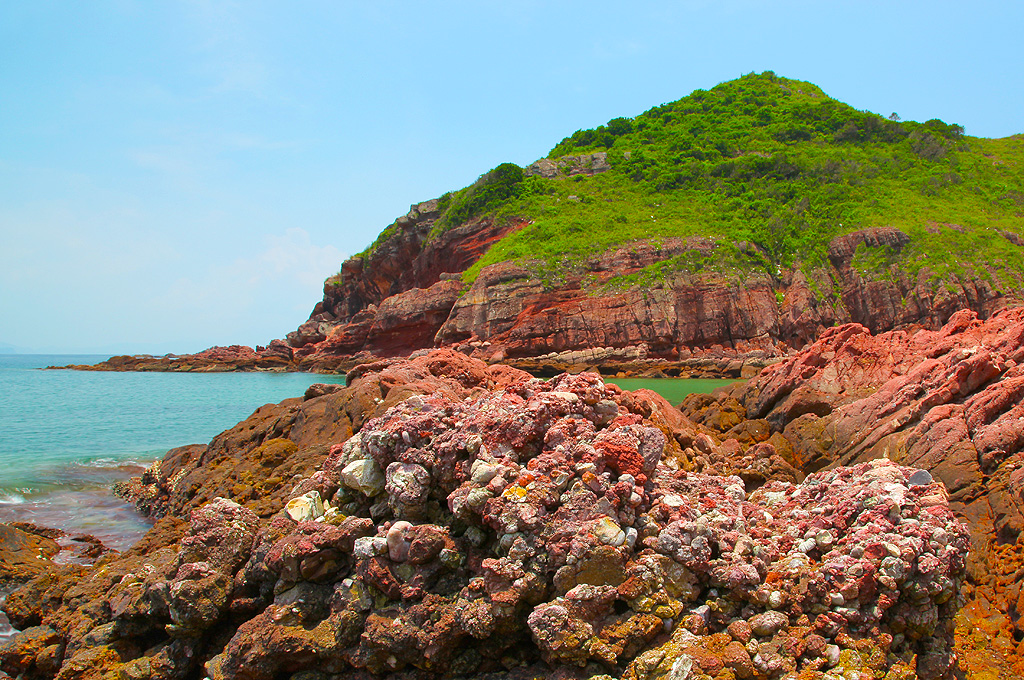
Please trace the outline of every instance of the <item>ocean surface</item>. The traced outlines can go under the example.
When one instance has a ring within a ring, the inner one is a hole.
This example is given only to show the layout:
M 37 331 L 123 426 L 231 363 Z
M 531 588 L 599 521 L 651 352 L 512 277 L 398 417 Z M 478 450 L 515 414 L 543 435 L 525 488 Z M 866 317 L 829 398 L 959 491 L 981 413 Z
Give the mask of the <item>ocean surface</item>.
M 212 437 L 250 415 L 257 407 L 300 395 L 314 382 L 343 382 L 345 377 L 295 373 L 136 373 L 39 370 L 45 366 L 100 362 L 107 356 L 39 355 L 0 355 L 0 521 L 23 521 L 96 536 L 111 548 L 123 550 L 148 528 L 148 523 L 108 491 L 113 483 L 136 474 L 171 448 L 187 444 L 209 442 Z

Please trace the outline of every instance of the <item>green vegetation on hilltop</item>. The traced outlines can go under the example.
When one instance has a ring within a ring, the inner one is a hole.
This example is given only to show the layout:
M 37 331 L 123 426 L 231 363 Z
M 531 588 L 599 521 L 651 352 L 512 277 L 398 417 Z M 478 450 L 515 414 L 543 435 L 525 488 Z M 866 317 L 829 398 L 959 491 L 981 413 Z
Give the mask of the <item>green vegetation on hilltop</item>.
M 1024 232 L 1024 140 L 1019 136 L 993 140 L 964 136 L 962 127 L 936 120 L 919 123 L 860 111 L 826 96 L 817 86 L 767 73 L 751 74 L 652 109 L 632 119 L 617 118 L 594 130 L 579 130 L 553 147 L 548 159 L 606 151 L 611 170 L 591 176 L 527 177 L 516 165 L 503 164 L 466 189 L 447 196 L 446 211 L 434 229 L 441 230 L 485 214 L 498 219 L 523 218 L 533 221 L 496 244 L 464 277 L 471 281 L 483 266 L 511 259 L 538 259 L 553 271 L 616 245 L 643 238 L 706 236 L 716 239 L 727 266 L 763 268 L 772 274 L 789 265 L 812 269 L 824 264 L 830 239 L 866 227 L 893 226 L 911 235 L 911 242 L 901 253 L 858 255 L 866 272 L 899 269 L 914 275 L 924 267 L 939 277 L 979 274 L 1018 283 L 1024 270 L 1022 250 L 995 231 Z M 674 268 L 708 267 L 712 262 L 659 263 L 652 277 Z
M 482 176 L 471 186 L 454 194 L 445 194 L 440 203 L 443 213 L 438 225 L 441 229 L 463 223 L 489 211 L 497 208 L 521 195 L 524 176 L 523 169 L 512 163 L 503 163 Z

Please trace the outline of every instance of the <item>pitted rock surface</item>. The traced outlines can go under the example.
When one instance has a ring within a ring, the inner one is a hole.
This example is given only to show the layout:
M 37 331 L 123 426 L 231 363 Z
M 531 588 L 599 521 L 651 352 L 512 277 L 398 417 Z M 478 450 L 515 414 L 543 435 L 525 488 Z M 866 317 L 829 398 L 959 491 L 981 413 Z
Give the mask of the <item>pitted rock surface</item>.
M 606 384 L 595 374 L 515 381 L 466 397 L 436 393 L 410 396 L 365 424 L 357 435 L 332 448 L 318 471 L 295 485 L 290 499 L 323 499 L 302 504 L 302 514 L 283 509 L 261 525 L 252 510 L 220 498 L 193 511 L 190 529 L 171 555 L 114 573 L 104 595 L 111 604 L 84 617 L 51 614 L 43 619 L 64 646 L 62 675 L 79 666 L 133 674 L 149 667 L 151 677 L 186 677 L 203 667 L 210 678 L 270 679 L 310 669 L 329 674 L 416 672 L 422 676 L 505 673 L 509 664 L 579 677 L 593 669 L 618 677 L 779 677 L 796 671 L 839 680 L 853 669 L 874 678 L 915 672 L 923 678 L 950 677 L 953 623 L 968 542 L 966 531 L 948 509 L 942 485 L 885 459 L 810 475 L 801 483 L 773 480 L 748 493 L 743 478 L 688 472 L 666 450 L 680 436 L 629 410 L 651 404 Z M 14 640 L 0 658 L 16 674 L 40 667 L 29 639 Z M 367 484 L 352 472 L 354 465 L 383 472 L 384 483 Z M 719 444 L 691 430 L 713 454 Z

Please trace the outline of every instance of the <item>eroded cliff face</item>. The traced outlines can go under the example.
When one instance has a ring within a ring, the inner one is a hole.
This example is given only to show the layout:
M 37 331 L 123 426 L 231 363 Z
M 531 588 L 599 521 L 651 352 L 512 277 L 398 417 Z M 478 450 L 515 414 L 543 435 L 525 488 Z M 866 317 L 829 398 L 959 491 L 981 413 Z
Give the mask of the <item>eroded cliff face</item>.
M 378 308 L 393 296 L 430 288 L 441 281 L 445 274 L 450 274 L 449 280 L 459 280 L 459 274 L 473 264 L 495 242 L 520 225 L 514 221 L 497 223 L 488 219 L 474 220 L 428 238 L 440 214 L 437 199 L 414 205 L 388 229 L 391 233 L 376 245 L 369 254 L 351 258 L 344 263 L 340 273 L 325 282 L 323 299 L 315 306 L 309 320 L 286 338 L 295 349 L 323 341 L 334 327 L 354 324 L 356 329 L 371 327 L 379 312 Z M 356 353 L 368 344 L 369 348 L 381 349 L 372 336 L 359 330 L 348 331 L 352 338 L 340 347 L 342 353 Z M 455 300 L 447 305 L 440 323 L 428 318 L 429 327 L 440 326 Z
M 1020 286 L 995 287 L 999 274 L 979 279 L 940 278 L 923 268 L 914 279 L 896 268 L 868 269 L 861 263 L 892 258 L 911 245 L 910 236 L 894 228 L 865 229 L 838 237 L 829 244 L 827 264 L 809 271 L 798 268 L 766 270 L 764 255 L 750 243 L 729 244 L 702 237 L 634 241 L 586 260 L 568 263 L 556 273 L 536 262 L 503 262 L 483 268 L 470 285 L 461 276 L 494 243 L 525 224 L 515 221 L 475 220 L 445 231 L 434 229 L 440 213 L 436 200 L 418 204 L 396 222 L 369 254 L 347 260 L 340 274 L 329 279 L 310 319 L 284 339 L 254 349 L 238 346 L 215 348 L 193 355 L 158 357 L 119 357 L 81 369 L 183 371 L 266 370 L 347 371 L 360 364 L 439 347 L 452 348 L 490 363 L 505 362 L 541 375 L 595 368 L 613 374 L 750 377 L 764 366 L 814 342 L 828 328 L 853 321 L 876 333 L 904 327 L 940 328 L 957 310 L 969 310 L 986 319 L 1000 309 L 1020 305 Z M 1024 248 L 1024 241 L 1011 234 L 1001 234 L 1013 247 Z
M 706 238 L 644 240 L 617 247 L 589 260 L 568 265 L 552 279 L 536 262 L 504 262 L 484 268 L 470 286 L 462 284 L 460 273 L 477 260 L 491 244 L 522 224 L 474 221 L 428 239 L 438 214 L 435 201 L 416 206 L 394 225 L 394 233 L 368 256 L 347 261 L 340 275 L 329 280 L 310 320 L 288 337 L 300 365 L 309 370 L 343 369 L 377 357 L 402 356 L 423 348 L 454 347 L 487 361 L 541 362 L 569 369 L 651 361 L 687 362 L 709 357 L 735 357 L 764 360 L 810 344 L 827 328 L 850 321 L 862 324 L 874 333 L 914 324 L 935 330 L 959 309 L 969 309 L 985 317 L 1015 301 L 983 279 L 936 279 L 925 269 L 915 279 L 888 271 L 869 274 L 853 266 L 857 251 L 897 253 L 911 242 L 908 235 L 894 228 L 867 229 L 838 237 L 830 244 L 827 265 L 814 270 L 717 267 L 729 245 Z M 740 253 L 758 259 L 755 245 L 739 244 Z M 676 263 L 688 260 L 704 263 L 690 270 Z M 664 263 L 659 276 L 650 277 L 651 266 Z

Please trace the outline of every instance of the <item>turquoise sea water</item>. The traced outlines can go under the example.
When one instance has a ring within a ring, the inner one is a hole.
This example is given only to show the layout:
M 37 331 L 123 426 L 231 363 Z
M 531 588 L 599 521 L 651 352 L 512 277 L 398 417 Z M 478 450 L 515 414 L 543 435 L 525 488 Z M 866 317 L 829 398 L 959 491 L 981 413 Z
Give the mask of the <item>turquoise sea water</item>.
M 132 510 L 109 493 L 111 483 L 139 473 L 144 466 L 161 457 L 168 449 L 186 444 L 205 442 L 249 415 L 259 406 L 299 395 L 313 382 L 342 382 L 344 377 L 291 373 L 179 373 L 95 372 L 39 370 L 45 366 L 100 362 L 105 356 L 39 355 L 0 355 L 0 521 L 27 521 L 80 533 L 91 533 L 118 550 L 128 546 L 147 526 Z M 677 405 L 690 391 L 708 392 L 730 380 L 626 379 L 612 381 L 627 389 L 651 388 Z
M 113 482 L 138 474 L 144 466 L 161 457 L 169 448 L 192 443 L 207 443 L 215 435 L 247 417 L 259 406 L 302 395 L 313 382 L 342 382 L 345 377 L 292 373 L 131 373 L 38 370 L 44 366 L 99 362 L 106 356 L 32 355 L 0 355 L 0 521 L 27 521 L 75 532 L 93 534 L 115 549 L 124 549 L 146 528 L 146 523 L 108 491 Z

